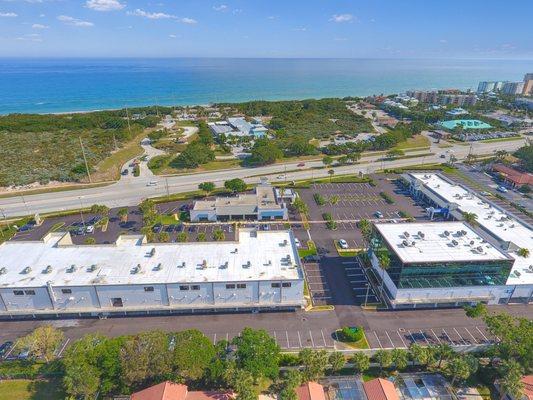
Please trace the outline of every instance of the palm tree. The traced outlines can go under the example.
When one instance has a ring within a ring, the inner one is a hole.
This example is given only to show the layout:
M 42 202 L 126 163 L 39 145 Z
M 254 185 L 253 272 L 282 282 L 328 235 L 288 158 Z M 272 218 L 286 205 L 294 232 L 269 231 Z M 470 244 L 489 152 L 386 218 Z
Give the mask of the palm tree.
M 500 371 L 501 378 L 498 383 L 500 391 L 500 400 L 503 400 L 508 393 L 511 398 L 519 399 L 522 393 L 524 385 L 521 379 L 523 375 L 523 370 L 520 364 L 514 360 L 503 361 Z
M 508 155 L 508 152 L 504 150 L 496 150 L 494 153 L 496 157 L 496 159 L 501 161 L 502 160 Z
M 441 368 L 442 361 L 449 359 L 454 353 L 453 349 L 448 345 L 443 343 L 441 343 L 435 347 L 431 347 L 435 355 L 438 360 L 438 368 Z
M 334 206 L 335 205 L 339 202 L 340 199 L 338 195 L 334 195 L 329 198 L 329 200 L 330 204 Z
M 520 248 L 517 252 L 518 255 L 525 258 L 529 257 L 530 253 L 530 250 L 527 248 Z
M 331 170 L 328 170 L 328 173 L 330 177 L 330 183 L 331 183 L 333 175 L 334 175 L 335 171 L 333 169 L 329 169 Z
M 378 255 L 378 260 L 382 270 L 381 291 L 382 298 L 384 298 L 383 292 L 384 288 L 384 279 L 385 271 L 389 268 L 390 264 L 390 259 L 389 255 L 385 253 L 382 253 Z
M 121 208 L 118 212 L 118 216 L 123 223 L 127 222 L 128 218 L 128 209 L 126 208 Z
M 477 214 L 469 212 L 463 212 L 462 216 L 463 214 L 464 221 L 471 225 L 476 225 L 478 216 L 477 215 Z

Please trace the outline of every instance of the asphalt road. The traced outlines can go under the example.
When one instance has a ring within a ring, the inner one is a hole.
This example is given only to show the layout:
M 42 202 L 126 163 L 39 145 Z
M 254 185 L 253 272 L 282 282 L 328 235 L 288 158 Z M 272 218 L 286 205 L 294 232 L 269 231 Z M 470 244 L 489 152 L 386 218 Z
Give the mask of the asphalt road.
M 219 186 L 229 178 L 241 178 L 250 183 L 256 183 L 260 180 L 258 175 L 266 176 L 273 182 L 279 181 L 277 178 L 286 171 L 298 170 L 297 162 L 278 164 L 255 168 L 224 170 L 158 178 L 158 184 L 154 186 L 147 186 L 148 182 L 155 179 L 151 177 L 139 177 L 135 179 L 124 179 L 114 184 L 104 187 L 55 192 L 24 196 L 18 196 L 0 199 L 0 208 L 7 218 L 30 214 L 69 210 L 98 203 L 113 207 L 137 205 L 144 198 L 197 190 L 198 184 L 205 181 L 211 181 Z M 490 154 L 497 150 L 512 151 L 524 145 L 524 140 L 502 142 L 477 143 L 473 147 L 456 145 L 452 148 L 442 149 L 433 145 L 431 151 L 436 154 L 430 156 L 386 161 L 381 159 L 381 154 L 363 158 L 359 164 L 338 167 L 334 168 L 336 175 L 359 172 L 368 173 L 384 168 L 403 167 L 435 162 L 443 162 L 439 155 L 451 150 L 458 160 L 464 159 L 470 151 L 476 154 Z M 287 173 L 286 180 L 308 179 L 328 176 L 328 168 L 315 169 L 311 167 L 323 167 L 322 161 L 306 162 L 305 169 Z M 410 155 L 427 153 L 427 149 L 417 152 L 409 152 Z

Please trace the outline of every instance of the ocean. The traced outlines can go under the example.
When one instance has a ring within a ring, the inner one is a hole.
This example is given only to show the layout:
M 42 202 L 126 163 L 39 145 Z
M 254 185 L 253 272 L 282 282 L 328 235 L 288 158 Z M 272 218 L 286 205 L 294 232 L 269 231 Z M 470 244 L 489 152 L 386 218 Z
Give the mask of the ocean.
M 17 113 L 51 113 L 85 111 L 151 105 L 193 105 L 217 102 L 238 102 L 250 100 L 273 100 L 357 96 L 397 93 L 411 89 L 442 89 L 446 88 L 475 89 L 480 80 L 522 80 L 525 73 L 533 71 L 533 60 L 468 60 L 446 59 L 229 59 L 219 58 L 126 59 L 0 59 L 0 114 Z

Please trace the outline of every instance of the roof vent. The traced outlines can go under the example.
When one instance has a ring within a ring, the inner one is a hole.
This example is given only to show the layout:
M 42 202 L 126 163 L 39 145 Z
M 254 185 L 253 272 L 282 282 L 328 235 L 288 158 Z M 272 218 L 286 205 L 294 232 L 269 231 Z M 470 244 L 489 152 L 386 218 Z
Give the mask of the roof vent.
M 151 249 L 150 254 L 149 252 L 150 257 L 153 257 L 154 256 L 156 251 L 155 247 Z
M 418 231 L 418 236 L 423 239 L 425 238 L 425 234 L 421 231 Z
M 181 265 L 178 265 L 178 268 L 185 268 L 186 264 L 186 263 L 184 260 Z
M 29 267 L 25 267 L 22 271 L 23 274 L 29 274 L 27 273 L 31 272 L 31 267 L 27 266 Z
M 137 266 L 133 268 L 132 273 L 132 274 L 136 274 L 141 272 L 142 269 L 140 264 L 137 264 Z
M 3 275 L 7 273 L 7 271 L 5 267 L 1 267 L 3 268 L 0 268 L 0 275 Z
M 44 274 L 48 274 L 52 272 L 52 266 L 50 265 L 48 265 L 43 271 Z
M 415 246 L 416 242 L 414 241 L 412 241 L 411 244 L 411 246 Z
M 162 268 L 163 268 L 161 263 L 158 263 L 156 267 L 154 267 L 154 270 L 157 271 L 162 270 Z
M 404 233 L 404 237 L 408 238 L 409 236 L 410 238 L 410 235 L 406 230 Z
M 75 268 L 77 267 L 73 264 L 67 268 L 66 271 L 67 273 L 71 273 L 75 272 L 77 268 Z
M 244 267 L 246 268 L 250 268 L 251 266 L 251 262 L 249 261 L 248 260 Z
M 289 243 L 288 242 L 287 240 L 283 240 L 283 241 L 282 245 L 285 246 Z
M 444 234 L 445 236 L 449 236 L 450 234 L 450 232 L 446 230 L 445 229 Z
M 469 242 L 470 246 L 472 246 L 476 243 L 472 240 Z
M 402 242 L 403 246 L 408 247 L 409 245 L 410 244 L 406 241 L 408 240 L 403 240 Z
M 483 248 L 480 246 L 479 246 L 476 248 L 479 253 L 482 253 L 483 252 Z
M 455 240 L 452 240 L 452 244 L 453 246 L 457 246 L 458 244 L 459 243 Z
M 92 264 L 92 265 L 88 267 L 87 271 L 90 272 L 94 272 L 96 269 L 96 264 Z
M 202 261 L 202 269 L 206 269 L 208 267 L 207 262 L 205 259 Z
M 227 269 L 229 266 L 229 262 L 227 261 L 219 268 L 223 269 Z

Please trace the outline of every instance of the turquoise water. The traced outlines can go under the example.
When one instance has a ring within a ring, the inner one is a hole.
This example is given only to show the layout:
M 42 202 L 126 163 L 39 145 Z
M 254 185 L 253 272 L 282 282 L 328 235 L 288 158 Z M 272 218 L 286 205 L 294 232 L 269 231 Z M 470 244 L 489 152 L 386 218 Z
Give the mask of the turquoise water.
M 451 130 L 458 125 L 462 125 L 463 129 L 488 129 L 493 127 L 489 124 L 482 121 L 470 119 L 471 120 L 451 120 L 438 123 L 445 128 Z
M 164 105 L 190 105 L 224 101 L 231 102 L 259 99 L 267 100 L 357 96 L 386 93 L 396 93 L 411 89 L 437 89 L 446 88 L 475 89 L 479 80 L 522 80 L 524 73 L 533 71 L 533 62 L 516 60 L 458 60 L 316 59 L 209 59 L 205 58 L 159 59 L 0 59 L 0 114 L 19 112 L 34 112 L 39 113 L 96 110 L 157 104 Z

